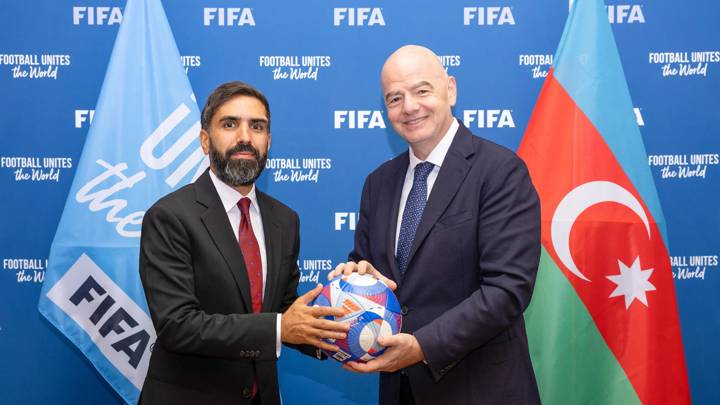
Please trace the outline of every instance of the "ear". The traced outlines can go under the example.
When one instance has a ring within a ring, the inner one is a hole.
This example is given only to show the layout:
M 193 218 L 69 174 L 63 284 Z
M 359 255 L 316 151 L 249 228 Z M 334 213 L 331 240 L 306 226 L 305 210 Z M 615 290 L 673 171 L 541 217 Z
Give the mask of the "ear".
M 206 130 L 202 129 L 201 130 L 199 136 L 200 141 L 203 152 L 207 156 L 209 152 L 209 134 Z
M 268 142 L 266 154 L 270 151 L 271 146 L 272 142 L 272 135 L 269 131 L 268 133 Z
M 454 107 L 456 103 L 457 97 L 457 92 L 456 81 L 454 77 L 449 75 L 448 80 L 448 100 L 451 107 Z

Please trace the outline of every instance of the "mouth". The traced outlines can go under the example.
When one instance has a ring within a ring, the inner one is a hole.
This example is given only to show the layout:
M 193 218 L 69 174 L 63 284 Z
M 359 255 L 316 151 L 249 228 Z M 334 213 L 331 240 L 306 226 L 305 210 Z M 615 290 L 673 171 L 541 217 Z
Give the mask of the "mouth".
M 426 116 L 423 116 L 419 117 L 403 121 L 403 125 L 407 127 L 410 127 L 417 126 L 423 122 L 425 122 L 423 121 L 429 117 Z
M 258 153 L 256 149 L 252 145 L 246 144 L 239 144 L 226 152 L 226 159 L 231 160 L 256 160 L 258 157 Z
M 231 158 L 234 159 L 255 159 L 255 153 L 248 151 L 244 151 L 240 152 L 236 152 L 231 154 Z

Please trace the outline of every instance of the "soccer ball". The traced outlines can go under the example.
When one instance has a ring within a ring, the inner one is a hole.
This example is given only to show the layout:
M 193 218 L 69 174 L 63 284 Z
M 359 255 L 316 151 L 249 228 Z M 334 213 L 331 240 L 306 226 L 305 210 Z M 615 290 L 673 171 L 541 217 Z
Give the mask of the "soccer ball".
M 338 352 L 324 351 L 327 355 L 343 363 L 350 361 L 357 361 L 364 362 L 374 359 L 383 353 L 386 348 L 376 343 L 379 336 L 397 334 L 401 329 L 402 319 L 399 302 L 393 292 L 381 281 L 368 274 L 360 275 L 354 272 L 350 275 L 336 278 L 327 284 L 313 302 L 313 306 L 331 306 L 344 308 L 345 314 L 341 317 L 326 317 L 328 319 L 352 325 L 345 339 L 324 339 L 329 343 L 334 344 L 340 348 Z

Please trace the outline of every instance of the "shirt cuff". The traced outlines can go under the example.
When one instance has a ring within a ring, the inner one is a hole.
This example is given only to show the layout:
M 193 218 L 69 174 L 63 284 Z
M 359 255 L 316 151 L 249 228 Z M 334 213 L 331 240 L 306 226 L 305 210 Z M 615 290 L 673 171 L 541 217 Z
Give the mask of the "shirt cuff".
M 276 324 L 276 357 L 279 358 L 280 356 L 282 344 L 281 343 L 281 318 L 282 314 L 278 313 L 277 315 Z

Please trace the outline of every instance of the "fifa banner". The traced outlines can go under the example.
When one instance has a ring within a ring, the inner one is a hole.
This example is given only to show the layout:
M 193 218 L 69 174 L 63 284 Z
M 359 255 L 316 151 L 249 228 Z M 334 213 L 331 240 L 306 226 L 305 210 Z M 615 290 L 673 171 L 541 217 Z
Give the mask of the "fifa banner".
M 99 404 L 134 403 L 138 397 L 154 342 L 154 332 L 138 277 L 138 235 L 143 214 L 157 198 L 192 181 L 208 165 L 198 143 L 199 107 L 218 84 L 236 79 L 253 84 L 268 96 L 272 113 L 272 149 L 257 187 L 295 209 L 301 218 L 300 294 L 326 279 L 329 271 L 345 260 L 352 247 L 362 187 L 368 172 L 408 148 L 390 126 L 380 91 L 380 68 L 390 52 L 410 42 L 432 48 L 459 86 L 454 115 L 476 134 L 517 151 L 526 162 L 542 202 L 542 256 L 535 292 L 526 316 L 530 348 L 542 399 L 547 404 L 720 403 L 720 293 L 720 212 L 720 123 L 717 112 L 720 107 L 720 4 L 714 1 L 587 0 L 369 1 L 260 1 L 58 0 L 42 2 L 5 2 L 0 8 L 0 208 L 4 214 L 0 236 L 0 385 L 3 403 Z M 284 347 L 279 362 L 283 404 L 328 403 L 377 404 L 378 376 L 344 372 L 335 360 L 317 361 Z

